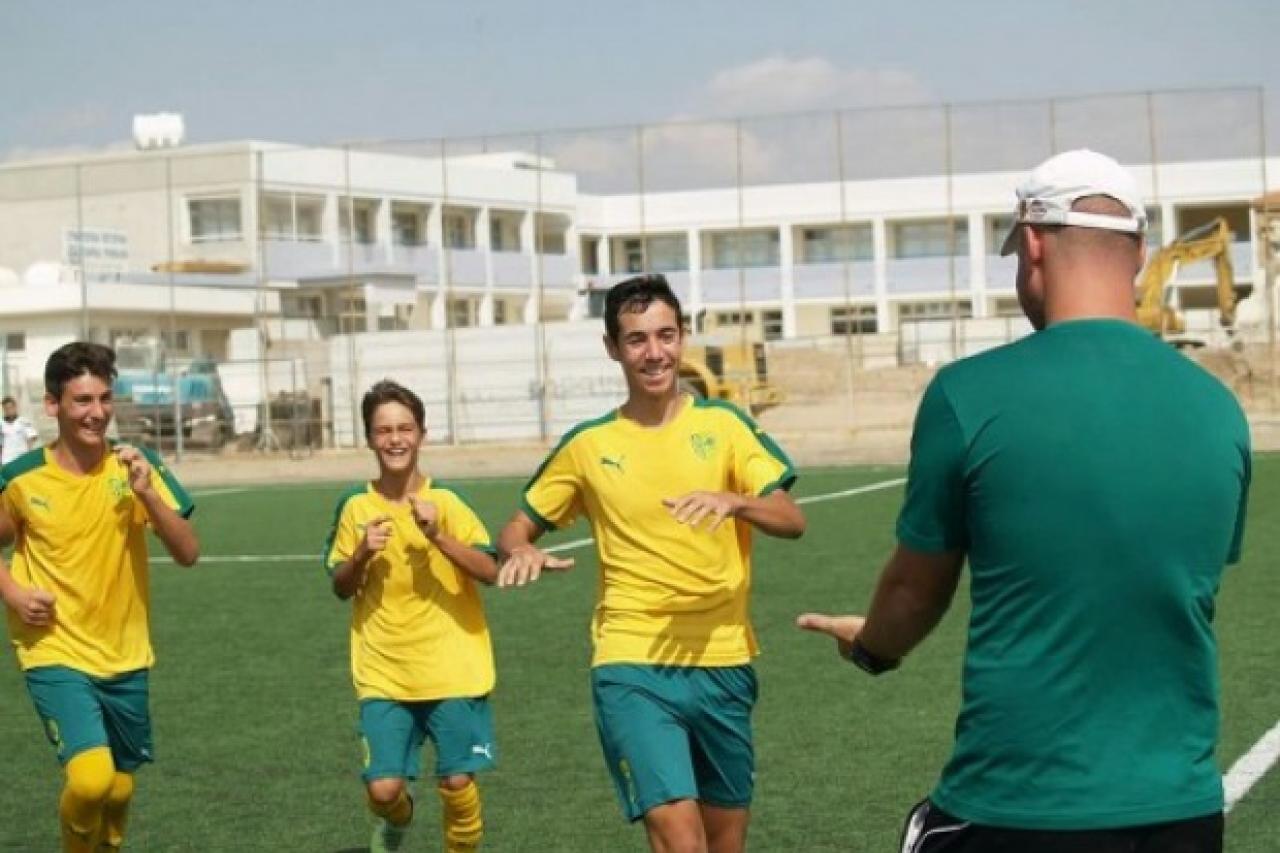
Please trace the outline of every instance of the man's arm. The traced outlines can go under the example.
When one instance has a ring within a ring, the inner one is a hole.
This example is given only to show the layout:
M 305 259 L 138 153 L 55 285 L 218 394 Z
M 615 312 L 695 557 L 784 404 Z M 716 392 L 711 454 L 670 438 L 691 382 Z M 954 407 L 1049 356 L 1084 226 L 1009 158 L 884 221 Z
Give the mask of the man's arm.
M 710 530 L 716 530 L 726 518 L 739 518 L 749 523 L 767 535 L 792 539 L 799 538 L 806 530 L 806 521 L 799 507 L 785 490 L 778 489 L 763 497 L 724 492 L 693 492 L 674 499 L 664 499 L 664 504 L 678 521 L 696 528 L 704 519 L 711 518 Z
M 364 534 L 355 548 L 352 556 L 335 567 L 332 576 L 332 585 L 335 595 L 344 600 L 348 599 L 355 594 L 363 582 L 366 571 L 371 560 L 386 547 L 391 533 L 390 516 L 383 515 L 369 521 L 365 526 Z
M 199 543 L 193 526 L 188 519 L 184 518 L 157 493 L 149 488 L 137 494 L 138 498 L 142 501 L 152 528 L 174 561 L 181 566 L 188 567 L 194 565 L 199 555 Z
M 23 587 L 13 579 L 4 560 L 0 558 L 0 601 L 16 613 L 24 624 L 37 627 L 52 625 L 55 619 L 55 596 L 47 591 Z
M 522 510 L 518 510 L 504 527 L 498 536 L 498 549 L 503 562 L 497 574 L 496 583 L 498 587 L 521 586 L 537 580 L 543 571 L 563 571 L 573 568 L 574 558 L 558 558 L 532 544 L 541 536 L 543 529 Z
M 497 578 L 498 571 L 496 560 L 489 553 L 462 542 L 453 536 L 441 530 L 439 522 L 439 511 L 434 503 L 411 496 L 410 501 L 415 521 L 426 538 L 435 546 L 458 568 L 476 580 L 486 584 L 492 584 Z
M 897 662 L 917 646 L 936 626 L 949 607 L 955 593 L 964 561 L 964 551 L 921 552 L 899 545 L 882 571 L 867 616 L 835 616 L 813 613 L 802 614 L 797 620 L 798 627 L 828 635 L 836 639 L 842 656 L 847 657 L 855 641 L 873 656 L 887 662 Z
M 7 547 L 15 542 L 17 535 L 17 527 L 12 520 L 7 512 L 0 508 L 0 547 Z
M 144 508 L 151 526 L 175 562 L 185 567 L 193 566 L 199 556 L 199 544 L 193 527 L 190 522 L 166 502 L 163 496 L 153 488 L 151 477 L 151 466 L 142 452 L 128 445 L 121 445 L 116 448 L 117 456 L 128 472 L 130 487 Z

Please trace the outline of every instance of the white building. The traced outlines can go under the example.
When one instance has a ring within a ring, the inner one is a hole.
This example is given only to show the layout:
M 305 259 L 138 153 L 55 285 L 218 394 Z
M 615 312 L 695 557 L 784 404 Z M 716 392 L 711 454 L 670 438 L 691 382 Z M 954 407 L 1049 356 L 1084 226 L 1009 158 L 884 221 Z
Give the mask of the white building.
M 247 141 L 0 165 L 0 330 L 9 369 L 36 378 L 49 351 L 82 333 L 105 342 L 144 335 L 164 338 L 175 353 L 227 359 L 231 329 L 253 327 L 261 314 L 270 341 L 322 340 L 338 333 L 516 324 L 583 317 L 587 293 L 644 270 L 666 273 L 702 330 L 746 327 L 751 336 L 765 340 L 853 333 L 893 337 L 902 323 L 918 319 L 1015 315 L 1014 259 L 997 257 L 1022 171 L 635 194 L 591 195 L 579 191 L 577 178 L 547 159 L 520 152 L 440 157 Z M 1262 162 L 1257 159 L 1133 166 L 1148 199 L 1153 246 L 1217 216 L 1226 216 L 1237 239 L 1232 254 L 1238 284 L 1259 286 L 1263 280 L 1253 200 L 1262 195 Z M 1215 301 L 1208 262 L 1180 270 L 1175 297 L 1183 309 L 1211 311 Z M 1280 175 L 1280 159 L 1270 158 L 1266 170 Z

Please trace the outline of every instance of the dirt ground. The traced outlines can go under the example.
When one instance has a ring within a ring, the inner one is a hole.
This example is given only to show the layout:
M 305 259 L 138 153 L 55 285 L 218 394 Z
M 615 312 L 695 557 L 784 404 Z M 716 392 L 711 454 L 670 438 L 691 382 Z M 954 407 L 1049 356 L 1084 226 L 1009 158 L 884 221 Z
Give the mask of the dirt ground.
M 850 377 L 846 361 L 840 354 L 807 351 L 771 361 L 771 378 L 786 391 L 786 403 L 760 414 L 759 421 L 800 467 L 853 464 L 903 464 L 908 459 L 911 425 L 918 400 L 933 372 L 918 366 L 859 371 Z M 319 450 L 303 457 L 230 450 L 214 456 L 192 453 L 173 464 L 184 483 L 196 487 L 314 481 L 360 481 L 375 473 L 373 460 L 367 449 Z M 1280 382 L 1268 348 L 1258 346 L 1241 351 L 1204 350 L 1187 354 L 1226 383 L 1242 401 L 1251 422 L 1255 451 L 1280 452 Z M 552 445 L 534 442 L 513 444 L 429 445 L 423 452 L 424 467 L 437 478 L 527 477 L 536 469 Z

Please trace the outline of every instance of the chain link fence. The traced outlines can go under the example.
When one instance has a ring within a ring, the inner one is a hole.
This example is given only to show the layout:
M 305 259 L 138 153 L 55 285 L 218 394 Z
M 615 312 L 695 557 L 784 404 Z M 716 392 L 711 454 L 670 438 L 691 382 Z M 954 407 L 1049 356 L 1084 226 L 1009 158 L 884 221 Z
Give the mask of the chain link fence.
M 1149 284 L 1186 325 L 1178 343 L 1203 345 L 1193 354 L 1230 383 L 1258 418 L 1278 412 L 1275 272 L 1280 216 L 1273 186 L 1280 163 L 1268 147 L 1260 89 L 1224 89 L 824 112 L 469 138 L 306 146 L 239 141 L 0 166 L 0 330 L 4 388 L 30 417 L 41 418 L 42 362 L 55 347 L 79 337 L 111 344 L 121 353 L 120 433 L 172 453 L 280 450 L 297 455 L 363 443 L 358 400 L 370 383 L 390 376 L 414 388 L 427 402 L 430 440 L 440 442 L 546 442 L 622 400 L 626 389 L 601 345 L 600 296 L 620 279 L 647 271 L 665 274 L 686 306 L 691 332 L 687 387 L 753 407 L 767 427 L 798 441 L 822 432 L 839 441 L 902 441 L 918 396 L 933 367 L 1027 334 L 1014 292 L 1015 262 L 997 253 L 1011 219 L 1013 188 L 1030 167 L 1056 151 L 1090 146 L 1131 167 L 1149 205 L 1151 255 L 1190 230 L 1222 220 L 1231 236 L 1216 251 L 1231 260 L 1232 280 L 1221 282 L 1213 256 L 1178 263 L 1174 279 Z M 1220 327 L 1225 298 L 1238 310 L 1233 328 Z

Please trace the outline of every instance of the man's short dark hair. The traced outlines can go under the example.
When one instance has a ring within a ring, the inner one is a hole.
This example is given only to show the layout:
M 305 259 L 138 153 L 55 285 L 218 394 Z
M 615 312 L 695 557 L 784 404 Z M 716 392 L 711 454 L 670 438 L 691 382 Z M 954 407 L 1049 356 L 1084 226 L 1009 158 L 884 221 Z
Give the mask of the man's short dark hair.
M 0 405 L 9 405 L 11 404 L 16 406 L 17 402 L 15 398 L 11 396 L 6 396 L 0 399 Z
M 51 354 L 46 364 L 44 380 L 46 392 L 55 399 L 61 399 L 63 391 L 68 383 L 84 375 L 95 376 L 109 385 L 113 383 L 117 375 L 115 363 L 116 357 L 112 349 L 104 345 L 82 341 L 75 341 L 61 347 Z
M 625 312 L 643 313 L 655 301 L 663 302 L 672 308 L 679 324 L 683 326 L 683 315 L 678 298 L 663 275 L 659 274 L 647 274 L 623 280 L 612 287 L 606 295 L 604 317 L 608 337 L 616 343 L 620 334 L 620 315 Z
M 371 439 L 373 417 L 377 408 L 386 403 L 398 403 L 408 408 L 412 413 L 419 429 L 425 433 L 425 408 L 421 399 L 411 390 L 391 380 L 383 380 L 374 384 L 363 397 L 361 407 L 366 439 Z

